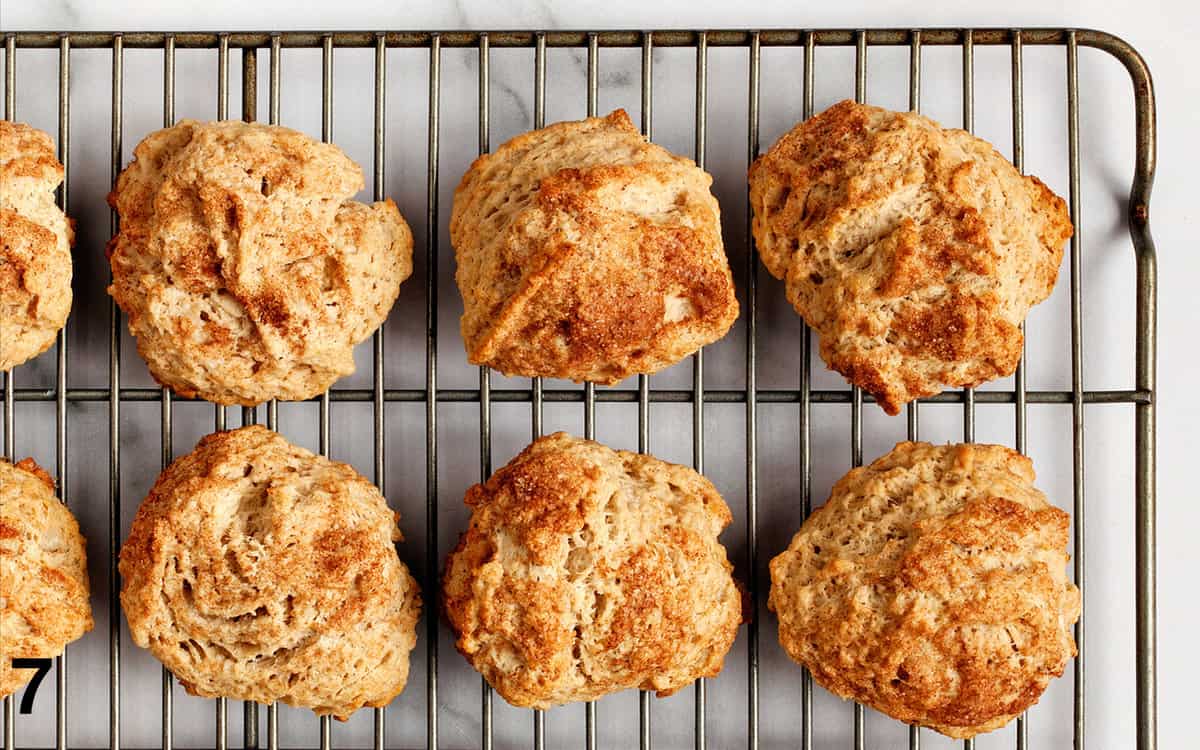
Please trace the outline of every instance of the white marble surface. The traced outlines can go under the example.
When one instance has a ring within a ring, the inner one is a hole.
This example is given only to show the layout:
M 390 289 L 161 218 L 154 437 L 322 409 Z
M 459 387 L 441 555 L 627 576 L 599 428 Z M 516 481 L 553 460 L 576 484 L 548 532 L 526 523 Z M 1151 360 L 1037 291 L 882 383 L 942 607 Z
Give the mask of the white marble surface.
M 1200 666 L 1189 637 L 1197 615 L 1195 531 L 1200 523 L 1188 466 L 1198 416 L 1190 382 L 1199 362 L 1194 282 L 1200 267 L 1193 245 L 1197 77 L 1183 45 L 1198 29 L 1194 4 L 1168 1 L 1128 4 L 1009 2 L 998 4 L 843 2 L 807 8 L 789 3 L 643 2 L 465 2 L 415 7 L 383 2 L 240 2 L 166 3 L 3 0 L 0 29 L 313 29 L 1085 25 L 1119 33 L 1142 51 L 1157 79 L 1161 163 L 1153 203 L 1153 226 L 1160 253 L 1160 736 L 1162 748 L 1188 747 L 1191 676 Z M 1132 253 L 1120 211 L 1132 169 L 1132 106 L 1124 70 L 1097 52 L 1080 52 L 1086 387 L 1123 389 L 1132 385 Z M 1132 748 L 1132 410 L 1125 407 L 1087 407 L 1088 740 L 1093 748 Z M 72 387 L 107 384 L 107 305 L 103 290 L 109 148 L 109 54 L 77 50 L 72 54 L 70 211 L 79 221 L 75 310 L 69 332 Z M 71 745 L 107 746 L 107 409 L 96 403 L 71 405 L 69 499 L 89 535 L 98 629 L 70 652 Z M 465 364 L 456 325 L 459 307 L 445 222 L 453 187 L 476 151 L 476 73 L 474 52 L 446 49 L 442 60 L 439 379 L 441 387 L 476 387 L 476 370 Z M 724 210 L 726 240 L 744 300 L 746 50 L 714 49 L 710 52 L 708 160 Z M 396 200 L 425 246 L 426 52 L 393 50 L 389 55 L 387 193 Z M 795 472 L 796 408 L 770 406 L 759 414 L 759 562 L 785 545 L 798 520 Z M 1030 49 L 1025 61 L 1027 167 L 1065 195 L 1067 169 L 1062 50 Z M 389 405 L 387 495 L 403 515 L 403 557 L 424 575 L 424 407 L 418 403 Z M 461 492 L 478 477 L 477 405 L 448 403 L 440 407 L 439 557 L 450 548 L 464 520 Z M 706 469 L 735 509 L 736 522 L 724 538 L 745 576 L 744 407 L 713 405 L 706 410 Z M 761 610 L 761 733 L 764 747 L 793 746 L 798 736 L 798 673 L 775 644 L 774 617 Z M 335 141 L 371 170 L 371 53 L 339 50 L 335 57 Z M 655 139 L 682 153 L 692 152 L 693 90 L 691 51 L 658 50 L 655 57 Z M 759 274 L 759 388 L 795 388 L 797 325 L 777 282 Z M 157 473 L 160 447 L 157 404 L 132 404 L 122 410 L 122 538 L 138 501 Z M 421 388 L 424 382 L 423 261 L 403 291 L 388 328 L 388 387 Z M 1030 389 L 1068 387 L 1068 288 L 1064 283 L 1029 319 Z M 441 630 L 439 712 L 442 747 L 477 745 L 479 684 Z M 122 662 L 123 746 L 146 747 L 159 742 L 159 677 L 156 663 L 125 640 Z M 496 144 L 531 125 L 532 51 L 496 51 L 492 58 L 492 144 Z M 1069 408 L 1030 405 L 1029 443 L 1044 489 L 1063 506 L 1070 505 Z M 710 747 L 744 747 L 747 639 L 743 631 L 722 675 L 708 685 Z M 124 154 L 161 121 L 161 52 L 129 50 L 125 60 Z M 762 129 L 764 148 L 799 116 L 801 56 L 796 50 L 764 51 Z M 977 50 L 976 130 L 1011 154 L 1007 49 Z M 312 50 L 284 52 L 283 123 L 320 134 L 320 55 Z M 18 53 L 17 116 L 56 132 L 56 52 Z M 814 498 L 819 503 L 850 461 L 846 406 L 814 407 Z M 552 50 L 548 56 L 547 121 L 583 116 L 586 102 L 584 55 L 580 50 Z M 924 57 L 923 110 L 950 124 L 960 117 L 958 52 L 929 48 Z M 388 711 L 389 746 L 424 745 L 426 643 L 422 631 L 409 688 Z M 212 118 L 216 97 L 214 53 L 179 52 L 176 115 Z M 600 108 L 639 110 L 639 56 L 635 50 L 602 51 Z M 333 452 L 371 475 L 370 406 L 335 405 Z M 1069 742 L 1070 676 L 1055 683 L 1031 718 L 1032 747 L 1064 747 Z M 662 404 L 653 406 L 652 450 L 666 459 L 691 462 L 691 407 Z M 869 100 L 899 109 L 907 102 L 907 50 L 871 51 Z M 54 465 L 53 409 L 23 404 L 17 409 L 17 451 Z M 653 704 L 656 747 L 691 746 L 693 696 L 688 691 Z M 706 387 L 743 388 L 745 333 L 741 325 L 706 355 Z M 175 741 L 179 747 L 212 745 L 212 704 L 175 690 Z M 817 108 L 853 93 L 852 52 L 822 49 L 817 56 Z M 601 742 L 604 747 L 632 747 L 636 730 L 636 696 L 629 693 L 600 701 Z M 528 441 L 528 405 L 497 404 L 494 413 L 497 466 Z M 851 708 L 819 692 L 815 738 L 819 747 L 847 746 Z M 612 445 L 636 447 L 636 409 L 601 404 L 597 436 Z M 869 461 L 904 436 L 904 422 L 867 407 L 864 412 L 865 456 Z M 53 689 L 46 687 L 33 718 L 18 722 L 18 743 L 42 748 L 53 743 Z M 210 406 L 177 405 L 174 450 L 184 452 L 213 424 Z M 497 747 L 524 746 L 530 736 L 530 716 L 495 699 Z M 580 745 L 581 707 L 550 711 L 546 737 L 551 747 Z M 960 407 L 923 408 L 922 437 L 947 441 L 960 437 Z M 1011 407 L 979 406 L 978 439 L 1012 444 Z M 315 449 L 315 406 L 282 407 L 281 429 L 293 439 Z M 306 712 L 283 710 L 279 733 L 287 745 L 314 745 L 317 723 Z M 873 747 L 902 747 L 904 729 L 868 711 L 867 738 Z M 372 717 L 365 711 L 333 732 L 338 746 L 369 746 Z M 547 405 L 546 428 L 582 431 L 579 405 Z M 151 383 L 126 336 L 122 380 L 127 386 Z M 19 371 L 20 386 L 54 382 L 49 355 Z M 691 365 L 685 363 L 654 379 L 654 387 L 691 387 Z M 979 748 L 1012 747 L 1012 727 L 979 739 Z M 369 345 L 360 352 L 361 371 L 342 385 L 370 384 Z M 241 704 L 230 703 L 230 742 L 241 742 Z M 232 113 L 240 112 L 238 52 L 232 54 Z M 816 362 L 816 387 L 842 386 Z M 926 732 L 924 748 L 954 744 Z M 259 56 L 263 96 L 268 60 Z

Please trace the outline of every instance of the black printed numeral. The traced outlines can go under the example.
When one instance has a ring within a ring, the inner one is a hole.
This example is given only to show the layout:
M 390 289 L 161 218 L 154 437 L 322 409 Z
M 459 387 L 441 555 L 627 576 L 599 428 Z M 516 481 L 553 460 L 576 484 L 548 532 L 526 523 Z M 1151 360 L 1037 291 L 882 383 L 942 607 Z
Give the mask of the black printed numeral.
M 12 668 L 17 669 L 33 669 L 37 671 L 26 688 L 22 697 L 19 709 L 20 714 L 31 714 L 34 699 L 37 691 L 46 675 L 51 669 L 53 662 L 51 658 L 17 658 L 12 660 Z

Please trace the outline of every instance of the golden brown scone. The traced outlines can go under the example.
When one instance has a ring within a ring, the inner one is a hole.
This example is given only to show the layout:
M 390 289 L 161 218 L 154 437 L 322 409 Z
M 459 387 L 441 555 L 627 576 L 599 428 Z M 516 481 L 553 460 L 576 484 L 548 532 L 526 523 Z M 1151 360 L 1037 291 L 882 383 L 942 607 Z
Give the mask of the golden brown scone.
M 411 270 L 412 234 L 391 200 L 366 205 L 350 199 L 363 185 L 362 171 L 340 149 L 284 127 L 231 121 L 206 123 L 187 120 L 147 136 L 135 149 L 133 162 L 122 172 L 108 201 L 121 215 L 120 233 L 108 245 L 114 281 L 108 290 L 129 317 L 129 327 L 154 378 L 179 393 L 225 404 L 253 405 L 273 398 L 303 400 L 323 392 L 338 378 L 354 371 L 352 350 L 383 322 Z
M 461 330 L 470 363 L 487 365 L 509 375 L 544 376 L 612 384 L 634 373 L 650 373 L 665 368 L 724 335 L 738 315 L 738 305 L 721 238 L 718 204 L 710 191 L 712 177 L 692 162 L 644 140 L 621 109 L 605 117 L 560 123 L 516 137 L 473 163 L 456 190 L 449 228 L 457 259 L 456 279 L 465 304 Z
M 0 697 L 15 693 L 35 675 L 34 669 L 11 669 L 11 660 L 17 658 L 50 658 L 61 655 L 67 645 L 93 628 L 85 544 L 74 515 L 55 496 L 53 483 L 49 475 L 31 459 L 27 458 L 14 465 L 0 458 Z
M 419 588 L 396 553 L 394 542 L 401 540 L 396 518 L 377 489 L 351 467 L 307 452 L 259 425 L 205 436 L 191 453 L 177 460 L 163 472 L 139 509 L 120 555 L 121 601 L 134 643 L 151 651 L 192 695 L 269 702 L 278 700 L 344 720 L 361 706 L 384 706 L 404 689 L 420 606 Z
M 784 552 L 771 561 L 769 607 L 778 614 L 780 642 L 792 658 L 809 668 L 817 682 L 841 697 L 855 699 L 904 722 L 927 726 L 956 739 L 999 728 L 1036 702 L 1052 677 L 1060 676 L 1076 650 L 1070 628 L 1080 615 L 1080 593 L 1066 578 L 1069 517 L 1033 486 L 1034 473 L 1030 459 L 999 445 L 946 445 L 903 442 L 867 467 L 854 469 L 835 484 L 829 501 L 811 515 Z
M 820 337 L 820 353 L 828 365 L 871 394 L 888 414 L 896 414 L 908 400 L 939 393 L 943 386 L 973 386 L 1014 372 L 1024 343 L 1019 327 L 1031 307 L 1045 299 L 1053 288 L 1071 226 L 1064 202 L 1035 177 L 1022 175 L 988 143 L 961 130 L 944 129 L 928 118 L 844 101 L 793 128 L 752 165 L 749 174 L 754 236 L 765 267 L 785 283 L 788 299 Z
M 470 527 L 448 559 L 443 584 L 445 612 L 458 637 L 457 648 L 508 702 L 517 706 L 543 708 L 568 702 L 593 700 L 611 692 L 637 687 L 667 696 L 698 679 L 717 675 L 742 619 L 741 595 L 718 535 L 731 522 L 730 510 L 709 481 L 689 468 L 558 433 L 537 440 L 483 484 L 469 489 L 465 501 L 473 509 Z
M 64 178 L 64 166 L 56 159 L 53 141 L 47 133 L 21 123 L 0 120 L 0 333 L 0 371 L 7 371 L 45 351 L 55 342 L 56 335 L 66 322 L 72 303 L 72 261 L 70 249 L 74 239 L 73 224 L 56 205 L 54 191 Z

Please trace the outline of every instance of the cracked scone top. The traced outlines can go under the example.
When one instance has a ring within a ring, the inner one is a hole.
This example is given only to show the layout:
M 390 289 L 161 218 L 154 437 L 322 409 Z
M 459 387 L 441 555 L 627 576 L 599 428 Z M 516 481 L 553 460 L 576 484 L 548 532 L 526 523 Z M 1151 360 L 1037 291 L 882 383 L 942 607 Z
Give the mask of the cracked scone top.
M 509 375 L 544 376 L 611 384 L 635 373 L 650 373 L 665 368 L 724 335 L 738 315 L 738 306 L 720 232 L 719 207 L 710 190 L 712 177 L 688 159 L 674 155 L 640 135 L 622 109 L 603 117 L 556 124 L 518 136 L 473 163 L 456 190 L 449 229 L 457 260 L 456 278 L 464 303 L 461 330 L 470 363 L 487 365 Z
M 391 200 L 368 205 L 350 199 L 364 185 L 361 170 L 340 149 L 284 127 L 231 121 L 207 123 L 186 120 L 143 139 L 108 200 L 120 213 L 120 231 L 108 247 L 114 280 L 109 291 L 129 317 L 129 327 L 154 378 L 179 393 L 225 404 L 254 405 L 273 398 L 303 400 L 323 392 L 338 378 L 354 371 L 352 350 L 384 321 L 403 281 L 411 272 L 412 234 Z
M 473 509 L 470 525 L 447 562 L 442 588 L 446 613 L 458 636 L 457 648 L 511 705 L 542 708 L 567 702 L 592 700 L 609 693 L 635 687 L 670 695 L 699 678 L 717 675 L 742 619 L 741 595 L 717 535 L 731 522 L 730 510 L 709 481 L 689 468 L 557 433 L 537 440 L 483 484 L 470 488 L 465 501 Z
M 24 124 L 3 120 L 0 124 L 0 371 L 7 371 L 45 351 L 55 342 L 56 335 L 66 322 L 72 303 L 72 261 L 70 248 L 74 240 L 72 223 L 56 205 L 54 191 L 63 180 L 64 167 L 56 158 L 53 142 L 48 134 Z
M 818 683 L 843 698 L 852 698 L 907 723 L 927 726 L 951 737 L 964 738 L 1001 727 L 1037 701 L 1051 679 L 1060 675 L 1076 650 L 1070 628 L 1080 615 L 1080 593 L 1066 576 L 1069 517 L 1033 486 L 1034 472 L 1029 459 L 1005 447 L 992 445 L 936 445 L 904 442 L 868 466 L 854 469 L 834 485 L 830 499 L 805 522 L 786 551 L 771 561 L 769 607 L 778 614 L 780 643 L 793 659 L 809 668 Z
M 383 706 L 404 689 L 420 606 L 419 588 L 397 555 L 394 543 L 401 539 L 396 518 L 377 489 L 351 467 L 300 449 L 260 425 L 207 435 L 191 453 L 174 461 L 160 476 L 139 509 L 120 555 L 121 601 L 134 643 L 151 651 L 192 695 L 269 702 L 277 700 L 343 719 L 362 706 Z
M 1030 308 L 1050 295 L 1071 229 L 1065 203 L 1034 176 L 1023 176 L 988 143 L 961 130 L 944 129 L 928 118 L 845 101 L 794 127 L 751 166 L 749 177 L 754 236 L 765 268 L 785 282 L 788 299 L 819 336 L 821 355 L 830 367 L 875 396 L 886 413 L 895 414 L 909 400 L 938 393 L 945 386 L 973 386 L 1014 372 L 1024 341 L 1019 327 Z
M 66 506 L 56 498 L 50 476 L 30 458 L 14 464 L 0 458 L 0 696 L 10 695 L 26 684 L 36 674 L 34 669 L 11 669 L 11 660 L 17 658 L 47 658 L 59 656 L 67 645 L 93 628 L 85 543 L 76 520 Z

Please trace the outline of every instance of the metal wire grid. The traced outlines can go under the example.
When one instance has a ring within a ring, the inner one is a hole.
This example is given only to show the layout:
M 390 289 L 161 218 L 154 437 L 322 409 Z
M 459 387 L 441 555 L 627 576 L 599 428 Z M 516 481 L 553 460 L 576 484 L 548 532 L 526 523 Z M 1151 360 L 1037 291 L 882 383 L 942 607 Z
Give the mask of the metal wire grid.
M 385 174 L 386 62 L 389 47 L 425 48 L 429 50 L 426 278 L 426 387 L 419 390 L 385 389 L 383 329 L 374 335 L 372 389 L 335 389 L 319 397 L 319 451 L 328 454 L 330 402 L 368 401 L 373 404 L 375 482 L 385 489 L 385 402 L 422 401 L 426 406 L 427 600 L 437 592 L 437 404 L 448 402 L 479 402 L 481 476 L 491 473 L 491 407 L 494 402 L 530 401 L 532 434 L 541 434 L 544 402 L 583 402 L 585 437 L 594 437 L 596 402 L 638 402 L 639 451 L 649 451 L 650 402 L 690 402 L 693 406 L 693 463 L 702 472 L 704 404 L 746 403 L 747 570 L 757 571 L 757 405 L 793 403 L 799 406 L 799 487 L 804 517 L 811 511 L 811 406 L 815 403 L 850 403 L 852 464 L 862 464 L 862 392 L 811 388 L 812 336 L 803 331 L 798 390 L 757 389 L 757 259 L 746 223 L 746 390 L 704 390 L 703 351 L 694 355 L 692 390 L 650 389 L 648 376 L 639 376 L 637 389 L 545 390 L 539 378 L 527 389 L 492 390 L 488 368 L 480 368 L 477 391 L 437 388 L 438 168 L 441 49 L 468 46 L 478 50 L 480 153 L 489 150 L 489 54 L 492 47 L 534 48 L 534 126 L 544 126 L 547 47 L 587 47 L 588 115 L 596 114 L 600 47 L 641 47 L 641 132 L 652 135 L 652 52 L 655 47 L 692 47 L 696 52 L 694 158 L 702 168 L 705 160 L 708 47 L 748 46 L 748 160 L 758 155 L 760 56 L 762 45 L 803 49 L 803 117 L 813 115 L 814 50 L 818 45 L 855 47 L 855 97 L 867 98 L 866 60 L 869 47 L 905 45 L 910 51 L 909 106 L 920 110 L 922 45 L 953 45 L 962 48 L 962 126 L 970 131 L 974 123 L 974 46 L 1007 45 L 1010 49 L 1014 165 L 1023 169 L 1022 58 L 1025 44 L 1065 47 L 1071 218 L 1077 230 L 1070 243 L 1070 283 L 1072 387 L 1069 391 L 1028 391 L 1023 356 L 1012 391 L 951 391 L 921 401 L 963 403 L 963 440 L 974 440 L 975 403 L 1014 403 L 1014 442 L 1019 451 L 1025 448 L 1027 403 L 1070 403 L 1072 410 L 1075 581 L 1084 589 L 1083 404 L 1128 403 L 1135 407 L 1135 551 L 1137 748 L 1155 749 L 1154 414 L 1155 379 L 1156 273 L 1148 210 L 1155 155 L 1154 100 L 1149 72 L 1138 53 L 1121 40 L 1099 31 L 1064 29 L 925 29 L 901 30 L 509 32 L 65 33 L 47 31 L 6 34 L 5 119 L 15 119 L 16 48 L 59 48 L 58 151 L 66 173 L 70 174 L 70 53 L 73 48 L 112 49 L 111 174 L 114 181 L 122 166 L 123 54 L 125 47 L 163 49 L 163 123 L 174 123 L 176 48 L 216 48 L 218 57 L 217 118 L 228 118 L 229 48 L 242 48 L 243 119 L 257 118 L 257 51 L 270 49 L 269 121 L 278 123 L 282 47 L 322 49 L 322 139 L 332 141 L 333 48 L 374 47 L 374 198 L 382 200 Z M 1135 389 L 1085 391 L 1082 380 L 1081 261 L 1077 55 L 1079 46 L 1098 47 L 1126 66 L 1133 83 L 1137 143 L 1128 219 L 1136 257 Z M 163 466 L 172 460 L 172 394 L 165 388 L 121 388 L 120 311 L 110 302 L 108 389 L 68 388 L 65 328 L 58 336 L 56 382 L 54 388 L 16 388 L 19 369 L 4 378 L 4 454 L 15 457 L 14 401 L 55 402 L 55 472 L 60 499 L 68 503 L 66 405 L 69 400 L 109 402 L 110 748 L 120 748 L 120 617 L 115 556 L 120 544 L 120 406 L 126 402 L 160 401 Z M 438 746 L 437 617 L 427 616 L 427 748 Z M 1080 653 L 1074 661 L 1073 746 L 1084 747 L 1085 632 L 1082 618 L 1075 629 Z M 758 628 L 749 623 L 747 746 L 758 747 Z M 56 748 L 67 749 L 66 653 L 56 663 Z M 801 689 L 801 745 L 812 748 L 812 680 L 804 671 Z M 162 748 L 172 748 L 172 677 L 164 668 L 162 690 Z M 492 748 L 492 691 L 481 684 L 480 746 Z M 706 747 L 705 683 L 695 684 L 695 747 Z M 246 702 L 243 746 L 258 748 L 258 705 Z M 640 747 L 651 747 L 651 708 L 647 692 L 639 698 Z M 227 700 L 215 700 L 215 747 L 227 748 Z M 4 750 L 15 748 L 13 700 L 4 700 Z M 585 705 L 585 747 L 596 747 L 597 708 Z M 267 707 L 267 748 L 278 748 L 276 706 Z M 385 748 L 384 709 L 375 709 L 374 748 Z M 919 437 L 919 401 L 907 406 L 908 437 Z M 533 746 L 544 748 L 544 716 L 533 712 Z M 854 747 L 864 748 L 863 711 L 855 707 Z M 330 721 L 320 724 L 319 747 L 330 748 Z M 69 179 L 64 179 L 57 202 L 69 212 Z M 1017 748 L 1028 747 L 1024 718 L 1018 719 Z M 277 403 L 266 405 L 266 425 L 277 428 Z M 214 407 L 214 427 L 225 427 L 226 408 Z M 749 575 L 748 594 L 757 609 L 756 575 Z M 910 727 L 909 747 L 919 748 L 921 731 Z M 242 423 L 257 421 L 257 409 L 242 409 Z M 111 213 L 111 231 L 116 233 L 118 217 Z

